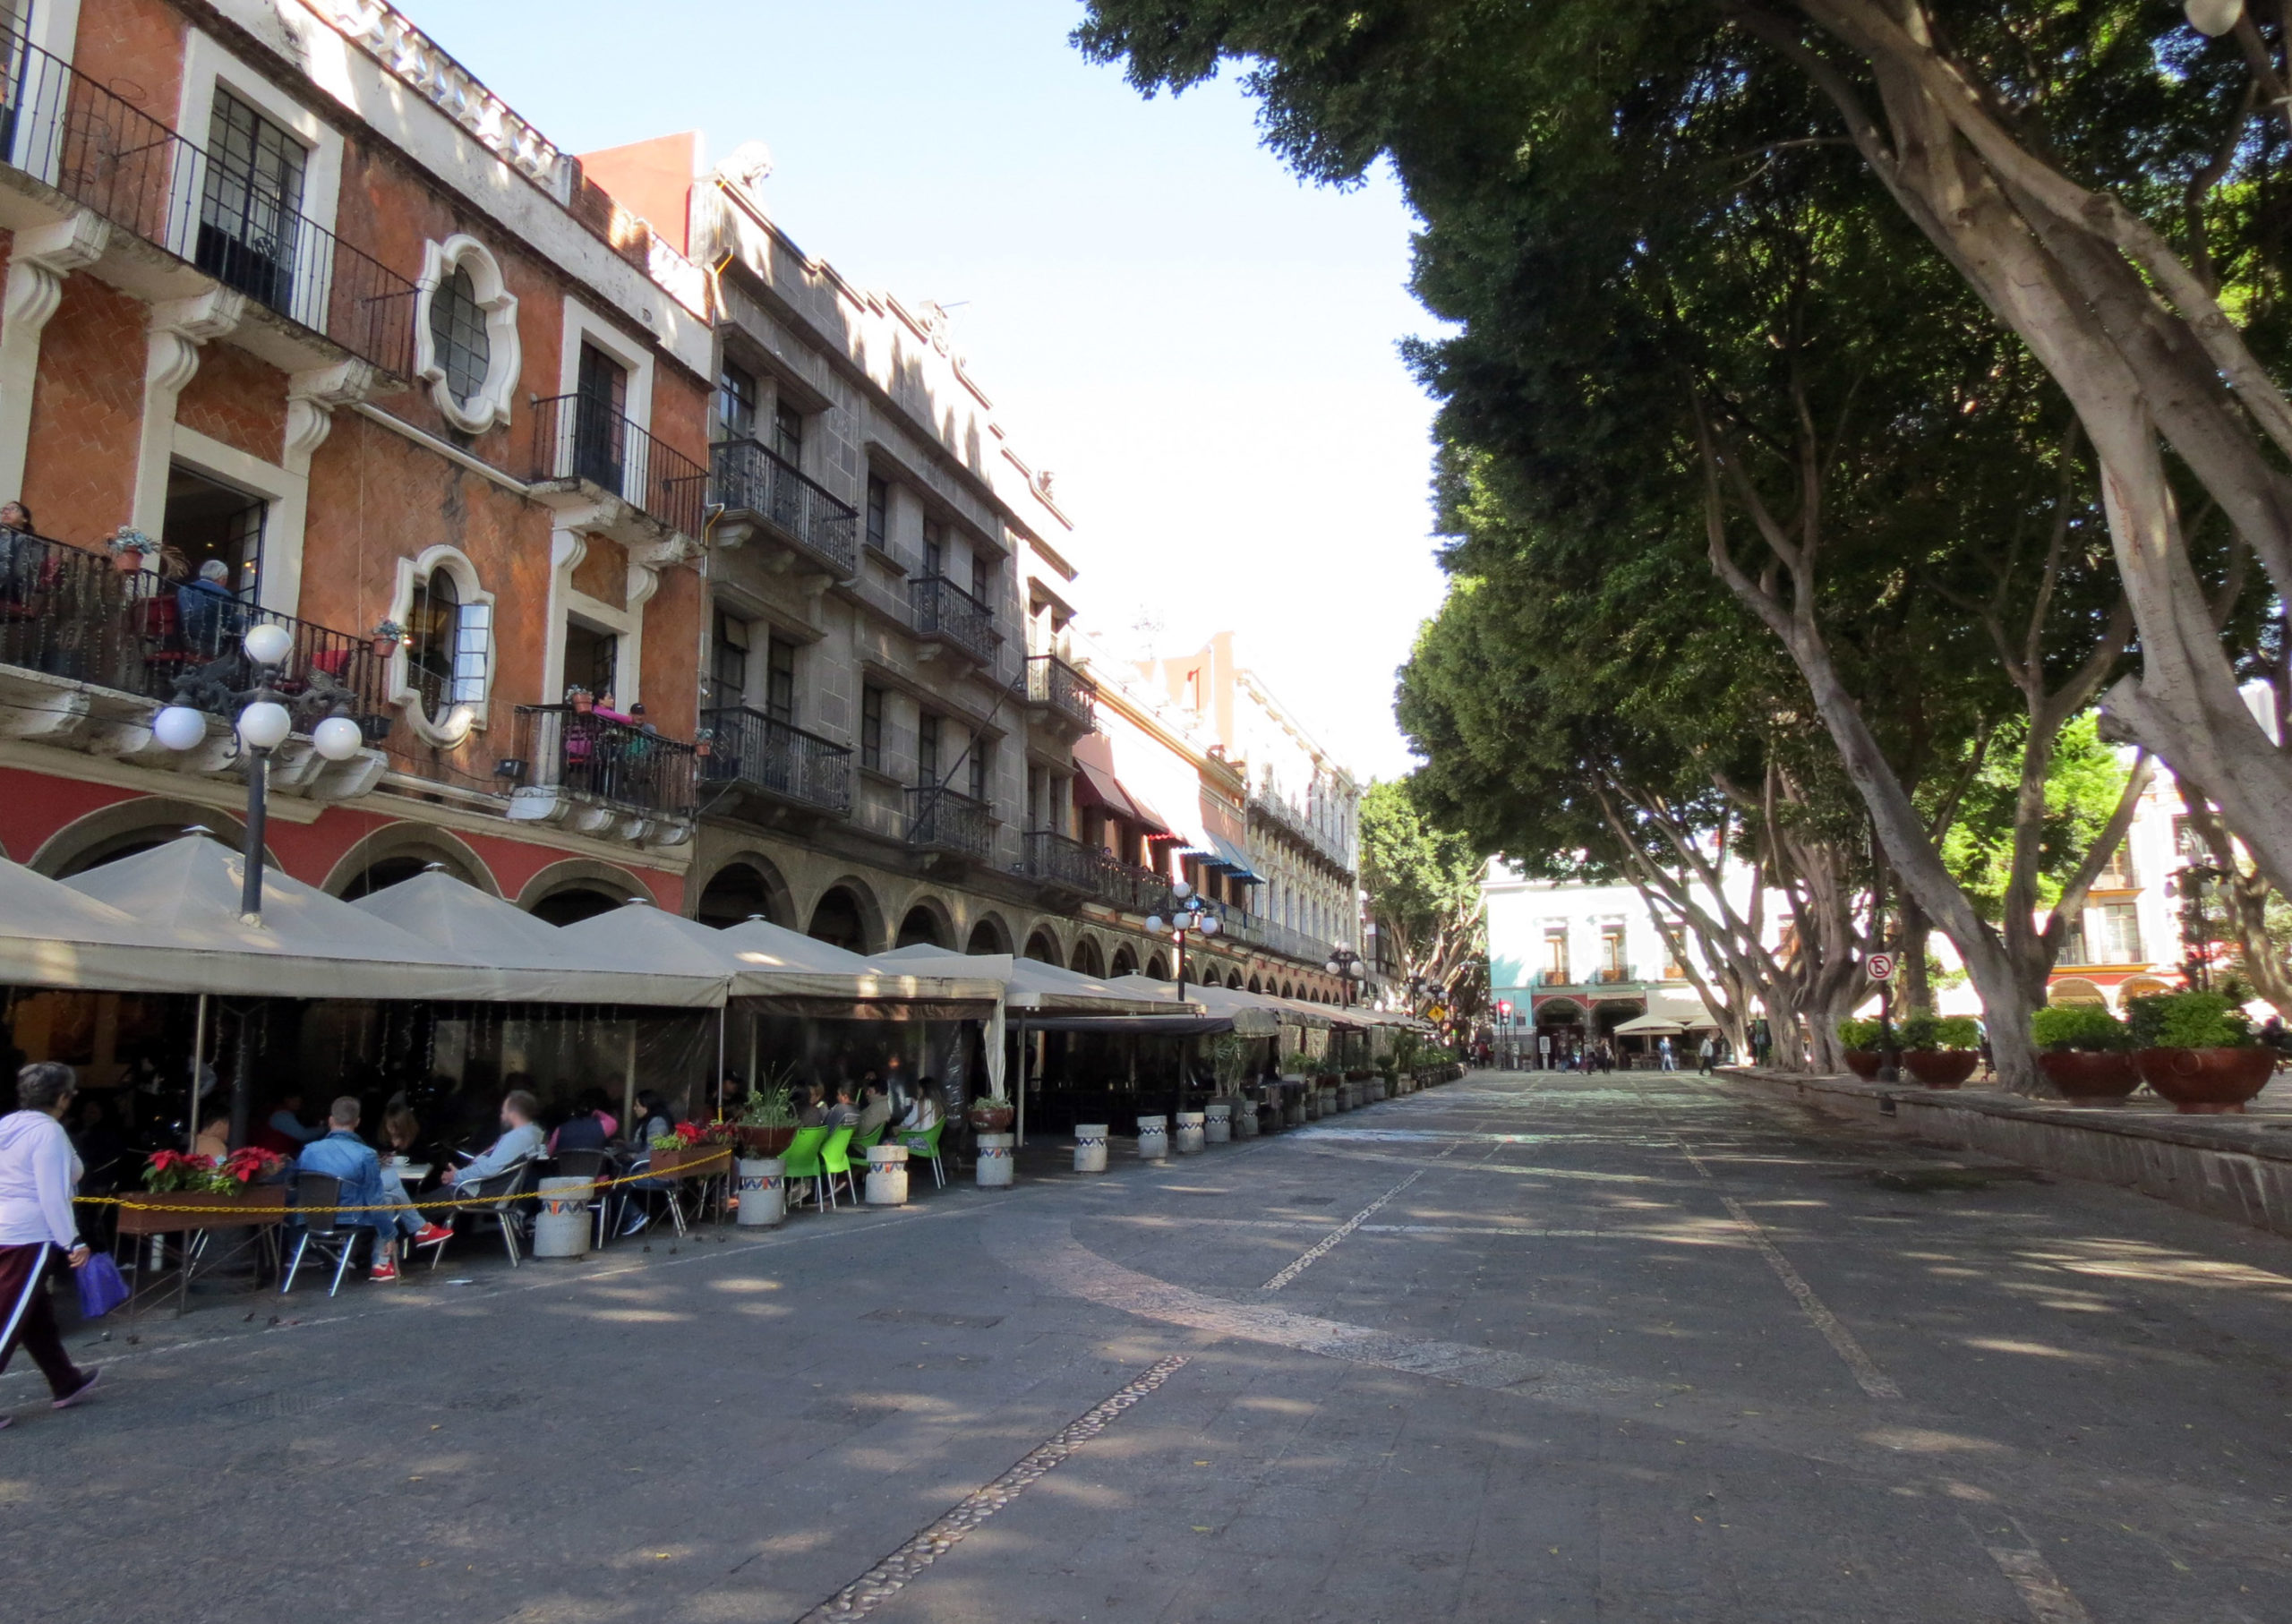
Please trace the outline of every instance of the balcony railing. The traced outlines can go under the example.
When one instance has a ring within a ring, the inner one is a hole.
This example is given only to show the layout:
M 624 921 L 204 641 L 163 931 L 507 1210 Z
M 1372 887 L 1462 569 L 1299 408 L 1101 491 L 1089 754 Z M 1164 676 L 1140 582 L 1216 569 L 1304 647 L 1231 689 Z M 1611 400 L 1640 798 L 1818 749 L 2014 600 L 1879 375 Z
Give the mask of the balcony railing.
M 1605 966 L 1594 972 L 1591 984 L 1604 986 L 1628 985 L 1635 983 L 1640 979 L 1631 968 L 1625 966 Z
M 917 847 L 954 853 L 984 861 L 992 856 L 993 820 L 987 804 L 939 786 L 919 786 L 908 789 L 909 843 Z
M 1265 916 L 1230 905 L 1217 905 L 1223 935 L 1233 942 L 1317 966 L 1328 959 L 1330 944 Z
M 1027 661 L 1027 697 L 1031 704 L 1045 705 L 1086 731 L 1094 725 L 1097 684 L 1059 657 L 1047 654 L 1031 656 Z
M 753 513 L 847 581 L 857 573 L 858 513 L 776 454 L 751 438 L 717 442 L 712 452 L 714 499 L 729 511 Z
M 1338 867 L 1349 870 L 1350 859 L 1338 842 L 1315 826 L 1297 808 L 1270 791 L 1261 788 L 1251 791 L 1248 807 L 1287 833 L 1291 838 L 1317 851 Z
M 531 478 L 536 483 L 586 482 L 617 496 L 671 529 L 694 537 L 701 535 L 708 488 L 708 470 L 613 410 L 601 398 L 577 393 L 535 401 L 534 467 Z
M 155 700 L 233 714 L 238 696 L 254 686 L 256 672 L 241 646 L 244 631 L 256 623 L 278 623 L 292 634 L 290 653 L 266 678 L 303 732 L 331 715 L 350 716 L 373 735 L 383 731 L 386 658 L 374 654 L 371 641 L 248 604 L 232 595 L 166 582 L 149 571 L 122 572 L 108 556 L 34 535 L 0 531 L 0 663 Z
M 695 805 L 695 748 L 631 724 L 565 705 L 517 706 L 517 755 L 532 786 L 560 790 L 618 808 L 672 817 L 689 816 Z
M 1030 832 L 1025 837 L 1026 870 L 1030 877 L 1044 885 L 1087 895 L 1094 894 L 1099 887 L 1097 879 L 1101 854 L 1078 841 L 1051 831 Z
M 16 33 L 0 29 L 0 159 L 95 213 L 387 372 L 404 377 L 411 372 L 415 285 L 286 205 L 261 180 L 211 154 Z
M 1579 984 L 1570 970 L 1563 969 L 1547 969 L 1535 973 L 1532 985 L 1540 987 L 1572 987 Z
M 851 790 L 851 749 L 748 707 L 723 707 L 702 712 L 703 725 L 714 731 L 708 755 L 700 761 L 700 775 L 707 784 L 747 784 L 797 804 L 840 815 L 849 813 Z
M 991 610 L 946 577 L 934 575 L 913 578 L 910 583 L 911 605 L 918 635 L 951 643 L 983 664 L 992 662 L 996 644 Z

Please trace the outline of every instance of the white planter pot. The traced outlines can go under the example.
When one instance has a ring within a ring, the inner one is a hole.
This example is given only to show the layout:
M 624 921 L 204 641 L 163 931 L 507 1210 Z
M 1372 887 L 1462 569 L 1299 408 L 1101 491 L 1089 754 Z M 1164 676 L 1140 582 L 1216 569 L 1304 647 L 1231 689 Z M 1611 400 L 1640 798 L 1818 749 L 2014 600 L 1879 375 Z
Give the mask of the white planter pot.
M 538 1187 L 540 1209 L 535 1221 L 532 1255 L 537 1258 L 577 1258 L 585 1256 L 589 1247 L 592 1217 L 588 1204 L 594 1197 L 594 1181 L 590 1178 L 563 1176 L 541 1179 Z
M 1231 1099 L 1218 1099 L 1208 1102 L 1205 1107 L 1204 1138 L 1208 1143 L 1227 1143 L 1232 1139 L 1236 1102 Z M 1247 1109 L 1246 1101 L 1241 1103 L 1245 1113 Z
M 1074 1130 L 1073 1170 L 1078 1173 L 1105 1173 L 1108 1169 L 1108 1144 L 1110 1126 L 1105 1124 L 1078 1124 Z
M 1174 1147 L 1177 1154 L 1183 1156 L 1202 1153 L 1206 1141 L 1206 1124 L 1205 1113 L 1197 1111 L 1182 1111 L 1177 1113 Z
M 908 1199 L 908 1151 L 905 1146 L 879 1144 L 867 1150 L 868 1169 L 864 1189 L 864 1201 L 868 1206 L 904 1206 Z
M 1338 1109 L 1338 1090 L 1333 1085 L 1321 1085 L 1315 1090 L 1317 1114 L 1321 1116 L 1334 1115 Z
M 1169 1148 L 1166 1117 L 1160 1115 L 1142 1115 L 1137 1120 L 1138 1155 L 1143 1159 L 1162 1159 L 1169 1154 Z
M 1253 1102 L 1244 1098 L 1235 1102 L 1230 1124 L 1233 1138 L 1239 1141 L 1257 1137 L 1261 1132 L 1257 1106 Z
M 1012 1187 L 1015 1179 L 1014 1133 L 978 1133 L 976 1182 L 979 1188 Z
M 738 1198 L 737 1225 L 744 1227 L 775 1227 L 786 1218 L 786 1184 L 783 1160 L 778 1158 L 738 1158 L 735 1168 Z

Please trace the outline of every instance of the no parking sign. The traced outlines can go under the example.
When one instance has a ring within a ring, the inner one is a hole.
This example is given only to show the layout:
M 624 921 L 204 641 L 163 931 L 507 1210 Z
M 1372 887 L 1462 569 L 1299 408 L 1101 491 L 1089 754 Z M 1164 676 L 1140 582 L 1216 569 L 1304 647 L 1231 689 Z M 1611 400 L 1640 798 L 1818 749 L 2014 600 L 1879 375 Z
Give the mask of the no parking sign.
M 1884 953 L 1877 953 L 1869 955 L 1866 961 L 1866 971 L 1869 979 L 1882 983 L 1889 981 L 1893 979 L 1895 969 L 1895 960 L 1894 954 Z

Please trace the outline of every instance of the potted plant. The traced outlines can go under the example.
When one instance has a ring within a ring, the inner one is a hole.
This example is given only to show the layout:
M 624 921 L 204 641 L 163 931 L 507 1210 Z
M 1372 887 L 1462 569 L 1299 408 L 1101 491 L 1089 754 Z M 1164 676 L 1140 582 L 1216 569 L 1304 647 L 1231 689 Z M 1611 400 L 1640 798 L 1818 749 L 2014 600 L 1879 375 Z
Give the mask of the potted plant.
M 2221 993 L 2184 992 L 2134 998 L 2128 1005 L 2129 1033 L 2138 1072 L 2149 1087 L 2184 1114 L 2240 1114 L 2269 1081 L 2276 1056 L 2274 1051 L 2258 1043 L 2245 1013 Z
M 1933 1089 L 1955 1089 L 1970 1077 L 1979 1062 L 1980 1039 L 1978 1023 L 1969 1016 L 1944 1017 L 1918 1013 L 1901 1023 L 1902 1064 L 1920 1084 Z
M 695 731 L 693 741 L 696 758 L 706 759 L 712 756 L 716 735 L 714 729 L 708 727 L 702 727 Z
M 2042 1073 L 2067 1101 L 2085 1105 L 2120 1105 L 2140 1085 L 2141 1078 L 2132 1054 L 2132 1034 L 2126 1026 L 2100 1004 L 2073 1004 L 2039 1008 L 2031 1017 L 2032 1039 L 2040 1049 L 2039 1063 Z
M 159 545 L 143 532 L 123 525 L 106 543 L 116 568 L 121 573 L 133 574 L 141 570 L 146 556 L 159 553 Z
M 1014 1119 L 1014 1106 L 1009 1098 L 997 1095 L 983 1095 L 972 1099 L 966 1116 L 974 1132 L 1000 1133 L 1009 1130 Z
M 589 690 L 579 685 L 569 685 L 564 690 L 564 700 L 573 712 L 582 714 L 588 714 L 594 707 L 594 699 Z
M 1874 1020 L 1850 1019 L 1839 1021 L 1836 1030 L 1843 1052 L 1843 1056 L 1852 1073 L 1866 1081 L 1876 1081 L 1885 1063 L 1881 1047 L 1884 1034 L 1882 1023 Z
M 377 621 L 370 634 L 373 654 L 377 658 L 389 659 L 406 639 L 406 629 L 402 624 L 392 620 L 386 618 Z
M 775 1157 L 790 1144 L 797 1129 L 796 1116 L 786 1083 L 750 1091 L 731 1124 L 734 1138 L 750 1158 Z
M 141 1175 L 144 1190 L 155 1199 L 151 1207 L 122 1206 L 118 1224 L 122 1234 L 141 1235 L 241 1225 L 285 1216 L 285 1190 L 270 1182 L 286 1168 L 286 1158 L 254 1147 L 244 1147 L 218 1162 L 212 1157 L 170 1150 L 157 1151 L 149 1158 Z
M 684 1175 L 718 1169 L 726 1158 L 722 1142 L 711 1143 L 711 1127 L 689 1121 L 677 1124 L 671 1133 L 654 1135 L 648 1142 L 650 1156 L 648 1172 L 657 1175 Z

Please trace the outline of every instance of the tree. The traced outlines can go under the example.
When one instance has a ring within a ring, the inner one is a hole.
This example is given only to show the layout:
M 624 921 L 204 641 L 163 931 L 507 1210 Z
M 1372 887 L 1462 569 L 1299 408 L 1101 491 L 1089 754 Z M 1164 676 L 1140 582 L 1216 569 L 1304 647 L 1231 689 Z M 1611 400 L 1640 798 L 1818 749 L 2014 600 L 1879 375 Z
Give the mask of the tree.
M 1270 143 L 1306 175 L 1343 183 L 1389 155 L 1419 211 L 1435 224 L 1473 202 L 1492 175 L 1583 194 L 1629 187 L 1654 134 L 1691 145 L 1715 107 L 1766 120 L 1761 135 L 1732 150 L 1747 165 L 1846 144 L 1954 275 L 2019 338 L 2067 397 L 2096 462 L 2116 565 L 2139 631 L 2140 674 L 2113 680 L 2105 704 L 2118 724 L 2209 791 L 2279 890 L 2292 886 L 2292 756 L 2271 743 L 2236 695 L 2235 654 L 2185 518 L 2190 486 L 2267 570 L 2279 595 L 2292 594 L 2292 411 L 2278 384 L 2288 325 L 2280 288 L 2286 203 L 2280 172 L 2292 118 L 2284 27 L 2275 17 L 2244 16 L 2228 42 L 2201 41 L 2169 8 L 2120 0 L 2036 8 L 1994 0 L 1380 0 L 1337 8 L 1299 0 L 1094 0 L 1077 40 L 1148 91 L 1199 83 L 1229 59 L 1246 63 Z
M 1402 976 L 1422 985 L 1459 1016 L 1470 1021 L 1486 1004 L 1486 938 L 1480 889 L 1484 859 L 1466 838 L 1432 825 L 1416 804 L 1406 781 L 1373 782 L 1362 798 L 1359 825 L 1363 881 L 1372 913 L 1394 951 Z

